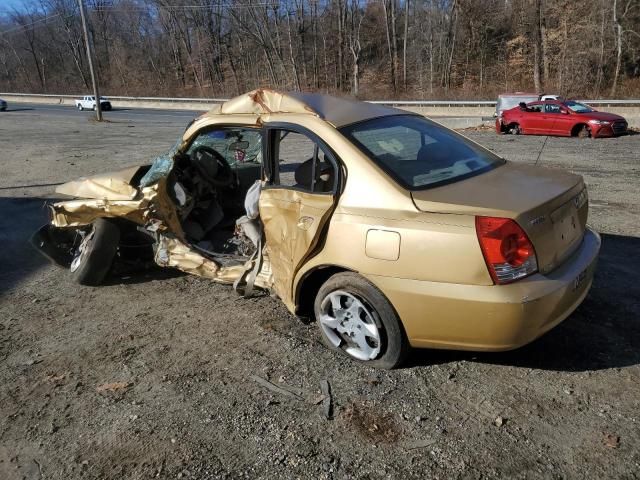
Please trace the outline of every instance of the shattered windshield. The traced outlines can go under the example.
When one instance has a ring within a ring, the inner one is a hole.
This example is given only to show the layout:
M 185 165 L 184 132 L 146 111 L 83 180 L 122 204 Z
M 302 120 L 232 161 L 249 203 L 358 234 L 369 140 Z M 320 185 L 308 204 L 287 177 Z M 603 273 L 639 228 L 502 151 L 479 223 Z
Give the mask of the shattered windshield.
M 169 151 L 155 158 L 151 167 L 147 173 L 140 179 L 140 187 L 146 187 L 155 183 L 168 174 L 173 166 L 173 158 L 177 152 L 182 141 L 182 137 L 180 137 Z
M 466 138 L 423 117 L 412 115 L 399 115 L 378 118 L 343 127 L 339 130 L 405 188 L 413 190 L 424 189 L 470 177 L 484 172 L 503 164 L 504 160 Z
M 199 146 L 206 146 L 212 148 L 222 155 L 228 164 L 233 167 L 235 165 L 241 163 L 262 163 L 262 136 L 259 129 L 241 128 L 217 128 L 213 128 L 202 131 L 193 141 L 189 147 L 187 153 L 189 153 Z

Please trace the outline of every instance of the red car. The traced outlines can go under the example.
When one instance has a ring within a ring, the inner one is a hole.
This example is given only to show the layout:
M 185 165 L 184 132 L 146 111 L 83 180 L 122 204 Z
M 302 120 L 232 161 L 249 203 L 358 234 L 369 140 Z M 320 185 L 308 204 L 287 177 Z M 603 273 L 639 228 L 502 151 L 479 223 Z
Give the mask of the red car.
M 611 113 L 599 112 L 584 104 L 570 100 L 550 100 L 548 101 L 538 101 L 520 105 L 511 109 L 503 111 L 501 116 L 496 119 L 496 132 L 501 133 L 587 137 L 610 137 L 627 133 L 627 121 L 622 117 Z

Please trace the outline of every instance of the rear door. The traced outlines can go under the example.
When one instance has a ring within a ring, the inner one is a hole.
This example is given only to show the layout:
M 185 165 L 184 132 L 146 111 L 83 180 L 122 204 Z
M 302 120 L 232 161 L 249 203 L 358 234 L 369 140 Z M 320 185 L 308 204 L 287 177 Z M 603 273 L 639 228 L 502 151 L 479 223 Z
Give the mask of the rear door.
M 270 260 L 276 292 L 287 306 L 293 308 L 292 286 L 295 274 L 308 258 L 317 253 L 319 244 L 334 207 L 339 180 L 338 164 L 335 156 L 324 142 L 312 133 L 292 124 L 272 124 L 265 127 L 265 170 L 266 184 L 261 192 L 259 207 L 266 240 L 266 249 Z
M 536 134 L 541 132 L 543 125 L 543 119 L 542 106 L 539 104 L 528 104 L 525 110 L 521 110 L 521 121 L 520 126 L 523 131 L 528 134 Z

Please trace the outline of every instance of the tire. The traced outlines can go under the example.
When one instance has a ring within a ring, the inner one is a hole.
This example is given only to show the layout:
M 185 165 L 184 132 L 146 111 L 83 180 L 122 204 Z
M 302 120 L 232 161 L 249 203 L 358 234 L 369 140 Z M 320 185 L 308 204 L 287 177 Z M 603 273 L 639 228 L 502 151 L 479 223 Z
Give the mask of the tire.
M 379 289 L 361 276 L 350 272 L 334 274 L 320 288 L 314 301 L 314 312 L 323 342 L 329 348 L 340 352 L 355 360 L 376 368 L 391 369 L 400 365 L 408 354 L 410 347 L 405 333 L 395 309 Z M 341 308 L 334 308 L 338 303 Z
M 591 136 L 591 132 L 588 126 L 586 125 L 582 125 L 580 129 L 578 129 L 577 133 L 577 137 L 582 138 L 590 138 Z
M 509 133 L 513 134 L 514 135 L 518 135 L 522 134 L 522 131 L 518 123 L 514 123 L 514 124 L 509 125 L 508 130 L 509 128 Z
M 97 109 L 97 107 L 95 104 L 92 109 L 94 111 L 98 110 Z
M 84 110 L 83 106 L 79 104 L 77 107 L 79 111 L 83 111 Z
M 101 284 L 107 275 L 113 263 L 118 247 L 120 236 L 120 231 L 117 225 L 105 219 L 100 218 L 94 221 L 78 247 L 75 251 L 71 265 L 71 274 L 74 281 L 80 285 L 95 286 Z

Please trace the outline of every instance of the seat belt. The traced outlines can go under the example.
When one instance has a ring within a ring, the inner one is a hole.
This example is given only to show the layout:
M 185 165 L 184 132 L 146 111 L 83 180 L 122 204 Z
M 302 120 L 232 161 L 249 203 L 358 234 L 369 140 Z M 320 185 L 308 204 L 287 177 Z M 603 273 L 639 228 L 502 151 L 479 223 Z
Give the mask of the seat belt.
M 262 222 L 260 222 L 260 227 L 259 232 L 260 234 L 256 250 L 247 263 L 249 265 L 238 278 L 234 281 L 233 288 L 238 294 L 246 298 L 253 297 L 255 281 L 262 267 L 263 263 L 262 244 L 263 246 L 263 233 Z

